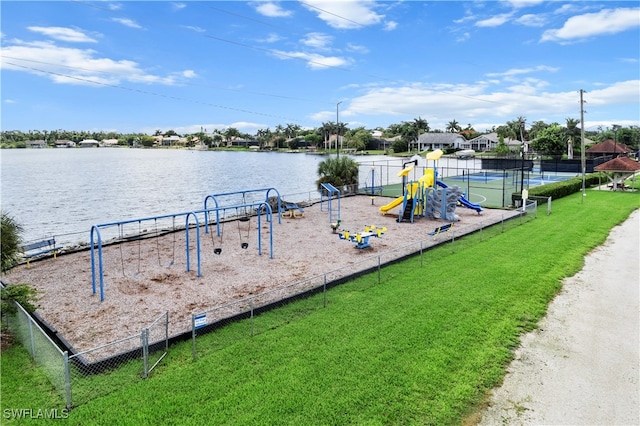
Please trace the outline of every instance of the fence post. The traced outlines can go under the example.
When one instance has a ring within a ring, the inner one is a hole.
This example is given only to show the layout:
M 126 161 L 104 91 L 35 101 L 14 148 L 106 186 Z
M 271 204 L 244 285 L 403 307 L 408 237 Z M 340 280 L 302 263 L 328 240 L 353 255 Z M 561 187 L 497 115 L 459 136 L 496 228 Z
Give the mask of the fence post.
M 254 334 L 254 313 L 253 298 L 251 298 L 249 302 L 250 304 L 250 314 L 251 332 L 251 336 L 255 335 Z
M 196 314 L 192 313 L 191 324 L 192 322 L 192 355 L 194 362 L 197 358 L 196 343 L 196 334 L 195 319 L 195 315 Z
M 381 282 L 381 260 L 379 255 L 378 257 L 378 284 L 382 283 Z
M 66 408 L 71 410 L 72 405 L 71 388 L 71 384 L 69 366 L 69 362 L 68 351 L 64 351 L 63 354 L 64 371 L 65 381 L 65 388 Z
M 33 331 L 32 321 L 27 316 L 27 322 L 29 326 L 29 330 L 30 350 L 32 358 L 35 360 L 36 355 L 35 350 L 35 341 Z
M 327 290 L 326 292 L 327 277 L 325 273 L 324 275 L 323 292 L 323 307 L 327 308 L 326 307 L 326 296 Z
M 148 375 L 148 357 L 149 353 L 148 342 L 148 329 L 143 329 L 141 333 L 141 337 L 143 353 L 143 370 L 144 368 L 143 377 L 146 379 Z
M 168 352 L 168 345 L 169 339 L 168 341 L 169 333 L 169 313 L 170 312 L 166 311 L 165 316 L 165 352 Z

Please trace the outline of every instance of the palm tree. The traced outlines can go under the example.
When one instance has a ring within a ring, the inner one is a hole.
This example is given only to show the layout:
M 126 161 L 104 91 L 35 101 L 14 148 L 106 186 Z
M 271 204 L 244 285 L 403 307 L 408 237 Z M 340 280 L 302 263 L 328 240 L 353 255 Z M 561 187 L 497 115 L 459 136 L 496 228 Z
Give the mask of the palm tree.
M 461 128 L 458 122 L 454 119 L 453 120 L 449 122 L 446 128 L 446 131 L 451 133 L 455 133 L 461 130 Z
M 2 210 L 0 221 L 0 268 L 3 273 L 17 265 L 19 259 L 22 227 L 9 214 Z
M 566 120 L 566 127 L 563 132 L 563 138 L 567 145 L 567 159 L 573 159 L 573 148 L 576 140 L 580 140 L 581 131 L 578 127 L 580 120 L 576 119 L 568 118 Z
M 357 162 L 349 157 L 345 156 L 339 157 L 331 157 L 323 161 L 318 164 L 318 175 L 321 177 L 316 181 L 318 189 L 321 190 L 321 183 L 329 183 L 338 189 L 342 191 L 347 187 L 355 185 L 357 188 L 359 170 Z
M 322 124 L 321 131 L 323 136 L 324 144 L 324 149 L 329 149 L 330 147 L 330 137 L 333 132 L 333 130 L 335 127 L 333 122 L 323 122 Z

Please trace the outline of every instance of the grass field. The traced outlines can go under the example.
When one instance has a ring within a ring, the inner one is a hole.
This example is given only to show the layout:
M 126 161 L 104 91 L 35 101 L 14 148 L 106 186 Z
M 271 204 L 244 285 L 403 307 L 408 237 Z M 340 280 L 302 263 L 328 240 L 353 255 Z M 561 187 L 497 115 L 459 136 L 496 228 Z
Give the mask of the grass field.
M 374 276 L 366 276 L 332 289 L 326 309 L 315 299 L 302 300 L 259 316 L 263 331 L 251 337 L 238 338 L 238 328 L 248 327 L 240 322 L 198 339 L 198 360 L 192 360 L 190 343 L 175 344 L 150 379 L 116 382 L 115 373 L 92 377 L 92 386 L 113 390 L 73 409 L 69 415 L 72 424 L 174 424 L 178 425 L 225 424 L 331 425 L 340 424 L 404 424 L 439 425 L 473 423 L 474 415 L 483 404 L 489 390 L 500 383 L 521 334 L 534 328 L 561 287 L 561 279 L 580 270 L 584 255 L 604 241 L 610 229 L 640 207 L 639 194 L 591 190 L 583 200 L 580 194 L 554 201 L 552 213 L 486 239 L 479 235 L 427 252 L 425 259 L 413 258 L 384 269 L 381 285 Z M 15 346 L 2 353 L 1 410 L 23 408 L 42 409 L 63 408 L 64 403 L 33 364 L 22 346 Z

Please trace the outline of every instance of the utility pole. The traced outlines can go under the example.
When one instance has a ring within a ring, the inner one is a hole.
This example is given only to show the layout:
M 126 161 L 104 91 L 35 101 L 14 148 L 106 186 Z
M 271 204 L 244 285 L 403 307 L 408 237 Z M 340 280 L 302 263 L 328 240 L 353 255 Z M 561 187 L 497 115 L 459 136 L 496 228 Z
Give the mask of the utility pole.
M 339 158 L 339 137 L 340 133 L 339 116 L 339 105 L 343 102 L 341 101 L 336 104 L 336 146 L 337 158 Z
M 581 156 L 582 178 L 582 197 L 581 199 L 583 203 L 586 195 L 585 181 L 586 169 L 585 145 L 584 122 L 584 103 L 583 94 L 586 93 L 584 90 L 580 89 L 580 106 L 581 138 Z
M 525 152 L 525 148 L 523 134 L 523 129 L 525 125 L 525 120 L 520 117 L 519 122 L 520 126 L 519 126 L 521 141 L 521 192 L 521 196 L 524 189 L 524 168 Z

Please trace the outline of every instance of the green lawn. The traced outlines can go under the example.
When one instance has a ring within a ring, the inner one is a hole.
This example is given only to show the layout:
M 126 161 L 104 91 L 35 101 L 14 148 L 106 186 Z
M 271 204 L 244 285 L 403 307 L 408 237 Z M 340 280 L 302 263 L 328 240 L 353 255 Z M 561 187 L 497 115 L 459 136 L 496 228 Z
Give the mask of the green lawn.
M 276 424 L 280 425 L 393 424 L 447 425 L 463 423 L 481 407 L 489 390 L 500 383 L 521 333 L 533 329 L 561 285 L 561 279 L 580 270 L 584 255 L 604 241 L 610 229 L 640 207 L 640 194 L 590 190 L 583 201 L 579 194 L 552 202 L 554 212 L 489 238 L 472 237 L 473 243 L 458 242 L 427 252 L 423 259 L 414 258 L 384 269 L 381 284 L 377 284 L 377 273 L 331 289 L 326 309 L 317 298 L 293 303 L 255 318 L 261 331 L 252 337 L 239 337 L 238 329 L 248 325 L 237 323 L 209 335 L 198 337 L 198 361 L 191 359 L 191 342 L 172 346 L 167 357 L 149 379 L 124 382 L 109 392 L 71 410 L 70 419 L 73 424 L 197 424 Z M 24 348 L 17 346 L 2 353 L 1 409 L 28 408 L 64 408 L 64 401 L 52 391 L 44 376 L 32 365 Z M 113 379 L 107 374 L 90 379 L 96 388 L 112 387 Z

